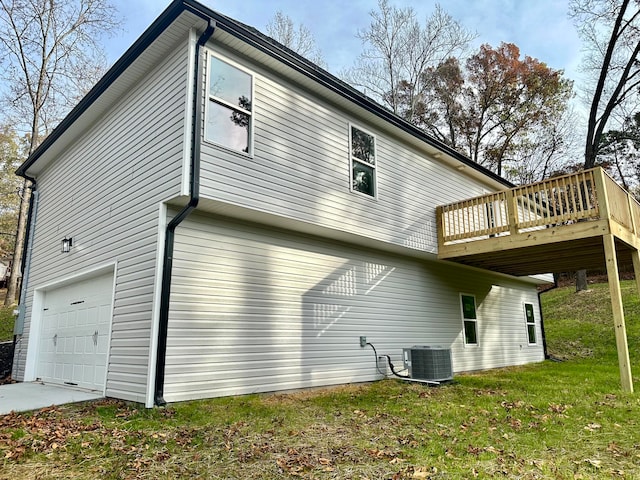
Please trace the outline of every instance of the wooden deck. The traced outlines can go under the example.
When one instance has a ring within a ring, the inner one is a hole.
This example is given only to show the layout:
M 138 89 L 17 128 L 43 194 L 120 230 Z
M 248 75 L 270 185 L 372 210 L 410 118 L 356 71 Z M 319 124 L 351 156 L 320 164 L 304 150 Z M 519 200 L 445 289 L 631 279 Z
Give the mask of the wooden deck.
M 640 247 L 640 204 L 600 168 L 555 178 L 438 207 L 437 214 L 439 243 L 438 258 L 513 275 L 527 275 L 601 268 L 607 267 L 602 236 L 612 234 L 615 239 L 618 264 L 632 264 L 632 252 Z
M 438 234 L 438 258 L 485 269 L 518 276 L 606 267 L 611 299 L 622 389 L 631 393 L 633 389 L 618 264 L 633 264 L 637 288 L 640 294 L 640 204 L 603 171 L 600 167 L 593 169 L 441 206 L 437 210 Z

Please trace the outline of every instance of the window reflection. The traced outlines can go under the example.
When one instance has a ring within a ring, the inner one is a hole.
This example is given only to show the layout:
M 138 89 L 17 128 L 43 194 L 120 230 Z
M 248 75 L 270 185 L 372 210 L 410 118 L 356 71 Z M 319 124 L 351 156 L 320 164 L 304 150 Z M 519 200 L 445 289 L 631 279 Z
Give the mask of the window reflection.
M 222 146 L 247 153 L 249 144 L 249 116 L 243 113 L 237 112 L 227 107 L 210 100 L 209 113 L 207 120 L 207 139 Z
M 246 73 L 215 57 L 211 57 L 209 91 L 210 95 L 231 105 L 240 107 L 251 112 L 251 76 Z M 242 99 L 246 102 L 243 104 Z
M 354 158 L 368 163 L 375 166 L 374 137 L 352 126 L 352 154 Z
M 374 197 L 373 176 L 373 169 L 363 164 L 354 162 L 353 167 L 353 189 L 360 192 L 367 194 Z
M 205 139 L 233 150 L 249 153 L 253 102 L 252 95 L 252 76 L 249 74 L 218 58 L 211 56 L 209 71 L 209 97 L 205 130 Z
M 350 147 L 352 175 L 352 190 L 366 194 L 373 197 L 375 196 L 375 179 L 376 157 L 375 137 L 352 125 Z

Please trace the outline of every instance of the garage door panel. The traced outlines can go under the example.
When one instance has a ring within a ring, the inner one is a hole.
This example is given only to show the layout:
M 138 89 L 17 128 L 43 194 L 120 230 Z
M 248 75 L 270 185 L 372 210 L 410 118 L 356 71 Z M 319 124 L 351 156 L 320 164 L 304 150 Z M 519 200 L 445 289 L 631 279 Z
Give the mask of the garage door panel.
M 48 382 L 78 385 L 84 388 L 104 390 L 111 320 L 113 275 L 111 274 L 86 280 L 48 291 L 45 293 L 38 363 L 38 377 Z

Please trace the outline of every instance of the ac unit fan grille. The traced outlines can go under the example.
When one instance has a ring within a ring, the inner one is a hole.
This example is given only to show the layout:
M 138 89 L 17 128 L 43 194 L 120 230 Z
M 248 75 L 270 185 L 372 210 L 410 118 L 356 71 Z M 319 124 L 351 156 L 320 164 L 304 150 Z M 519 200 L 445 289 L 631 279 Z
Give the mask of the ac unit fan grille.
M 440 381 L 452 380 L 453 376 L 451 353 L 451 349 L 445 349 L 415 346 L 410 349 L 410 367 L 409 371 L 411 378 L 423 380 Z

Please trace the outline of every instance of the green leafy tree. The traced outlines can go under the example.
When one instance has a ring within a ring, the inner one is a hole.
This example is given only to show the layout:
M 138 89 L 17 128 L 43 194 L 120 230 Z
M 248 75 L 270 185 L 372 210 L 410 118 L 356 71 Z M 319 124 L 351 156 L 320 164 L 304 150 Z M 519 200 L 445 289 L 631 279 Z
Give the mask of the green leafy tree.
M 640 164 L 638 160 L 640 152 L 640 112 L 627 117 L 619 129 L 609 130 L 603 134 L 599 142 L 599 150 L 597 164 L 602 166 L 627 190 L 633 192 L 637 197 L 640 192 Z

